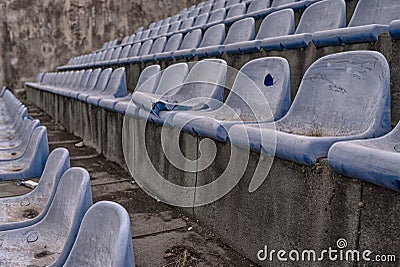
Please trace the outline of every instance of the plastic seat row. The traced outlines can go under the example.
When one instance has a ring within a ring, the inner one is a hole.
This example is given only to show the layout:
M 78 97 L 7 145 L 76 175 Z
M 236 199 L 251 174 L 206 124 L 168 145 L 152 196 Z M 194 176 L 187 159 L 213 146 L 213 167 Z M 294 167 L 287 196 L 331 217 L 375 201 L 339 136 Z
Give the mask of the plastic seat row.
M 156 42 L 156 40 L 165 37 L 167 38 L 177 34 L 183 34 L 197 29 L 201 29 L 205 30 L 219 23 L 230 24 L 240 19 L 253 17 L 255 18 L 264 17 L 270 13 L 283 9 L 281 8 L 269 7 L 269 0 L 254 0 L 249 5 L 246 12 L 246 6 L 244 2 L 233 6 L 228 12 L 223 8 L 214 11 L 210 13 L 204 13 L 195 18 L 194 16 L 183 21 L 176 21 L 175 16 L 165 24 L 161 24 L 161 26 L 154 25 L 154 27 L 144 31 L 142 30 L 131 36 L 126 36 L 118 46 L 110 47 L 108 43 L 114 43 L 113 41 L 106 43 L 103 50 L 94 51 L 93 53 L 72 58 L 67 66 L 59 67 L 60 70 L 74 68 L 85 67 L 85 64 L 107 60 L 115 60 L 125 47 L 129 45 L 135 48 L 134 50 L 139 54 L 139 50 L 138 43 L 147 44 L 145 47 L 151 46 L 150 41 Z M 318 2 L 315 0 L 309 1 L 301 1 L 297 3 L 304 2 L 302 6 L 303 8 L 314 2 Z M 148 53 L 150 50 L 143 50 Z M 282 7 L 286 7 L 288 5 L 282 5 Z M 285 35 L 284 31 L 281 35 Z M 126 56 L 123 52 L 122 54 Z
M 41 176 L 48 153 L 48 149 L 47 132 L 45 127 L 41 126 L 38 120 L 34 120 L 28 116 L 26 107 L 12 94 L 10 90 L 3 88 L 0 99 L 0 181 L 8 180 L 25 179 Z
M 193 93 L 194 85 L 184 93 L 185 86 L 170 85 L 171 92 L 150 93 L 145 91 L 133 93 L 132 102 L 126 114 L 158 123 L 164 123 L 204 137 L 210 137 L 220 141 L 230 141 L 238 146 L 254 150 L 261 153 L 273 153 L 277 157 L 307 165 L 314 165 L 319 158 L 327 157 L 332 168 L 339 173 L 377 184 L 400 192 L 400 171 L 398 167 L 400 160 L 400 122 L 390 133 L 390 71 L 387 61 L 380 53 L 368 51 L 357 51 L 331 55 L 318 60 L 309 68 L 304 76 L 294 102 L 290 106 L 289 87 L 289 66 L 284 58 L 269 58 L 257 59 L 246 64 L 238 74 L 224 105 L 206 105 L 212 100 L 220 101 L 216 94 Z M 204 79 L 205 86 L 217 91 L 218 85 L 224 86 L 223 74 L 215 78 Z M 169 67 L 161 77 L 171 77 L 167 73 L 175 67 L 181 75 L 180 81 L 186 74 L 183 62 Z M 207 80 L 216 81 L 211 86 Z M 212 70 L 213 75 L 217 75 L 218 71 Z M 166 88 L 165 81 L 159 80 Z M 195 86 L 200 91 L 203 86 Z M 183 83 L 191 83 L 190 79 Z
M 102 98 L 118 98 L 127 96 L 126 73 L 125 68 L 119 68 L 114 70 L 108 68 L 103 70 L 99 69 L 92 69 L 77 71 L 48 73 L 37 83 L 27 83 L 26 85 L 37 89 L 80 100 L 97 106 Z
M 3 248 L 0 252 L 0 266 L 7 266 L 134 266 L 134 260 L 130 227 L 130 218 L 126 210 L 116 203 L 103 201 L 92 206 L 92 198 L 89 174 L 83 168 L 70 168 L 69 155 L 66 149 L 58 148 L 51 153 L 42 176 L 37 187 L 30 193 L 21 196 L 6 198 L 0 198 L 0 239 Z

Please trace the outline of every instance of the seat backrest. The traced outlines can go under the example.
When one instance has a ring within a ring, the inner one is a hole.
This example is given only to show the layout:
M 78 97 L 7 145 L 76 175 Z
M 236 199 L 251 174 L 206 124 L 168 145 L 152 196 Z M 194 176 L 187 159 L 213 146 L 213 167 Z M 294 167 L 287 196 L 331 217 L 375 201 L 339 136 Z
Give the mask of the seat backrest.
M 158 34 L 159 36 L 167 34 L 169 31 L 169 29 L 170 25 L 168 24 L 166 25 L 161 26 L 158 32 Z
M 121 44 L 122 45 L 124 45 L 128 43 L 130 36 L 126 36 L 122 39 Z
M 225 40 L 226 31 L 225 30 L 225 25 L 223 24 L 218 24 L 208 28 L 204 34 L 202 41 L 199 47 L 205 47 L 219 45 L 223 44 Z
M 208 22 L 209 23 L 219 22 L 224 20 L 226 16 L 226 10 L 223 8 L 216 10 L 210 13 L 210 14 Z
M 106 51 L 104 58 L 103 56 L 103 61 L 107 61 L 110 60 L 113 53 L 115 49 L 113 48 L 111 48 L 107 50 L 107 53 Z
M 203 14 L 198 16 L 198 18 L 197 16 L 193 25 L 193 27 L 202 26 L 206 24 L 208 19 L 209 14 L 207 13 L 208 14 Z
M 163 51 L 167 41 L 167 39 L 164 35 L 164 37 L 161 37 L 155 40 L 153 44 L 149 53 L 150 55 L 152 54 L 161 53 Z
M 131 45 L 126 45 L 128 46 L 124 46 L 120 54 L 119 59 L 127 58 L 130 50 L 131 49 Z
M 133 43 L 135 38 L 136 34 L 132 34 L 129 38 L 127 43 L 129 44 Z
M 295 33 L 297 34 L 306 33 L 313 33 L 318 31 L 322 31 L 341 28 L 346 26 L 346 4 L 344 0 L 324 0 L 315 3 L 309 6 L 304 12 L 301 18 Z M 318 23 L 315 22 L 318 21 Z
M 112 73 L 109 79 L 107 86 L 103 92 L 105 94 L 112 95 L 115 97 L 122 97 L 127 95 L 126 73 L 126 72 L 124 67 L 120 67 L 120 68 L 115 69 Z
M 153 28 L 150 33 L 149 37 L 152 38 L 159 36 L 158 35 L 159 29 L 161 28 L 157 27 L 155 28 Z
M 165 46 L 164 51 L 164 52 L 168 52 L 177 51 L 179 48 L 181 44 L 183 36 L 180 32 L 179 34 L 172 35 L 168 40 Z
M 231 26 L 229 30 L 226 38 L 224 44 L 229 44 L 246 41 L 253 40 L 255 36 L 255 22 L 254 18 L 246 18 L 235 22 Z
M 245 64 L 240 70 L 237 75 L 231 91 L 227 98 L 225 103 L 241 116 L 247 118 L 258 119 L 259 121 L 274 120 L 279 119 L 284 116 L 290 107 L 290 70 L 289 65 L 286 59 L 279 57 L 267 57 L 253 60 Z
M 153 93 L 156 89 L 157 85 L 158 86 L 161 75 L 160 71 L 161 67 L 158 65 L 153 65 L 146 67 L 141 73 L 138 80 L 138 81 L 134 90 L 134 92 L 141 91 L 139 92 Z
M 148 40 L 144 42 L 141 46 L 140 50 L 138 54 L 138 56 L 141 56 L 148 55 L 153 43 L 153 40 Z
M 295 99 L 287 115 L 276 125 L 284 129 L 288 128 L 294 134 L 305 134 L 315 136 L 340 136 L 355 135 L 371 131 L 377 136 L 384 134 L 390 129 L 390 72 L 388 64 L 382 54 L 372 51 L 356 51 L 329 55 L 318 60 L 309 67 L 303 78 Z
M 201 41 L 202 37 L 202 31 L 199 29 L 197 29 L 187 33 L 186 34 L 179 49 L 181 50 L 188 49 L 197 48 L 199 45 Z
M 98 80 L 95 87 L 94 87 L 93 91 L 100 92 L 104 91 L 107 86 L 108 83 L 111 75 L 112 73 L 112 68 L 107 68 L 102 71 Z
M 141 43 L 139 42 L 131 46 L 130 51 L 129 49 L 128 57 L 134 57 L 138 55 L 141 45 Z
M 242 15 L 246 13 L 246 4 L 244 3 L 238 3 L 240 4 L 236 4 L 232 6 L 231 6 L 227 14 L 225 19 L 228 19 Z
M 351 27 L 366 25 L 371 24 L 378 24 L 389 25 L 391 21 L 400 19 L 400 1 L 396 0 L 381 0 L 377 1 L 373 0 L 359 0 L 348 26 Z
M 171 18 L 169 22 L 169 24 L 179 21 L 180 17 L 180 15 L 178 14 L 176 15 L 175 15 L 172 17 Z
M 121 45 L 120 47 L 116 48 L 115 49 L 110 58 L 112 60 L 118 59 L 121 53 L 122 49 Z
M 208 5 L 204 5 L 201 9 L 199 13 L 199 15 L 207 14 L 210 13 L 211 9 L 212 9 L 212 5 L 210 4 L 206 4 Z
M 273 0 L 272 3 L 271 7 L 276 7 L 288 4 L 294 3 L 300 0 Z
M 182 22 L 180 26 L 180 30 L 184 30 L 190 28 L 193 24 L 194 20 L 193 16 L 192 18 L 189 18 L 183 21 Z
M 199 12 L 200 12 L 201 8 L 196 8 L 191 11 L 190 12 L 188 16 L 188 18 L 190 18 L 198 16 Z
M 93 71 L 92 69 L 89 69 L 85 71 L 81 78 L 77 87 L 77 89 L 85 88 L 87 85 L 91 75 Z
M 170 24 L 170 26 L 168 32 L 169 33 L 174 33 L 178 31 L 179 31 L 181 23 L 181 21 L 177 21 L 177 22 Z
M 293 34 L 295 30 L 295 20 L 294 13 L 292 9 L 286 9 L 274 12 L 265 17 L 261 24 L 258 32 L 256 38 L 258 40 L 280 36 L 289 35 Z
M 129 214 L 122 206 L 116 203 L 107 201 L 100 201 L 89 208 L 82 221 L 76 240 L 68 257 L 64 265 L 73 267 L 78 266 L 106 266 L 135 267 L 132 244 L 132 240 Z
M 187 76 L 188 72 L 189 69 L 187 64 L 185 63 L 178 63 L 170 66 L 164 70 L 162 71 L 162 75 L 158 85 L 155 91 L 155 93 L 159 95 L 163 95 L 167 93 L 172 93 L 172 90 L 178 88 L 184 81 Z
M 146 38 L 150 38 L 149 37 L 151 30 L 148 29 L 148 30 L 143 31 L 141 36 L 140 39 L 142 41 L 148 39 Z
M 240 3 L 240 0 L 227 0 L 225 4 L 225 7 L 230 7 L 239 3 Z
M 248 14 L 254 12 L 260 11 L 266 9 L 270 7 L 270 0 L 255 0 L 251 1 L 247 10 L 247 12 Z
M 92 204 L 92 197 L 89 174 L 85 169 L 79 168 L 71 168 L 65 172 L 60 181 L 52 203 L 51 204 L 48 212 L 43 219 L 43 220 L 34 225 L 39 228 L 58 229 L 59 233 L 59 236 L 65 239 L 63 249 L 54 265 L 55 266 L 61 266 L 66 260 L 75 240 L 76 234 L 79 230 L 80 225 L 85 213 Z
M 99 79 L 99 77 L 101 73 L 101 69 L 99 68 L 94 70 L 93 70 L 85 87 L 86 90 L 89 91 L 93 90 L 97 83 Z
M 221 1 L 214 2 L 212 10 L 215 11 L 213 10 L 217 10 L 225 7 L 225 0 L 221 0 Z
M 204 103 L 206 104 L 215 103 L 214 99 L 222 102 L 224 91 L 225 82 L 226 80 L 227 64 L 224 60 L 216 59 L 206 59 L 196 63 L 191 69 L 184 82 L 177 90 L 173 90 L 173 93 L 167 95 L 175 102 L 182 103 L 189 100 L 190 105 L 197 105 L 197 103 Z

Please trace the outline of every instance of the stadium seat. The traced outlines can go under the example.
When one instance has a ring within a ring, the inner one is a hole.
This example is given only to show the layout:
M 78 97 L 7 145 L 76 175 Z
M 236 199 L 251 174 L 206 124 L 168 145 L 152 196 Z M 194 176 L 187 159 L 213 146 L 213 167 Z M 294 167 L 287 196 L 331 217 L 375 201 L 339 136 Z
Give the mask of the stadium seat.
M 159 82 L 161 76 L 160 71 L 161 67 L 158 65 L 152 65 L 147 67 L 142 71 L 140 75 L 134 91 L 139 91 L 153 93 Z M 99 104 L 104 108 L 110 110 L 115 111 L 119 113 L 124 114 L 131 100 L 132 94 L 128 94 L 126 97 L 115 99 L 102 99 Z
M 351 44 L 355 43 L 376 42 L 380 34 L 387 33 L 389 32 L 389 24 L 394 20 L 400 19 L 400 1 L 394 0 L 383 0 L 379 1 L 371 0 L 359 0 L 355 10 L 347 28 L 332 30 L 326 30 L 317 32 L 313 34 L 313 43 L 318 47 L 337 45 Z
M 98 91 L 92 90 L 93 94 L 90 95 L 86 100 L 87 103 L 93 105 L 97 106 L 102 98 L 118 98 L 123 97 L 127 95 L 126 74 L 125 68 L 124 67 L 120 67 L 120 68 L 114 70 L 111 75 L 108 82 L 106 87 L 102 91 Z
M 346 26 L 346 5 L 344 0 L 323 0 L 310 5 L 304 12 L 301 18 L 294 35 L 281 36 L 264 40 L 262 46 L 267 51 L 279 46 L 283 49 L 303 48 L 308 46 L 312 39 L 312 33 L 320 31 L 327 31 L 333 29 L 337 29 Z M 314 22 L 318 21 L 318 23 Z
M 151 49 L 153 44 L 153 40 L 146 40 L 141 46 L 137 55 L 132 57 L 130 57 L 122 61 L 126 64 L 127 63 L 135 63 L 140 62 L 141 57 L 144 56 L 148 55 Z
M 33 225 L 22 228 L 0 232 L 0 239 L 2 242 L 2 246 L 7 248 L 0 251 L 0 259 L 4 262 L 11 263 L 15 266 L 62 266 L 69 254 L 76 238 L 80 225 L 85 213 L 92 204 L 92 198 L 89 175 L 86 170 L 79 168 L 71 168 L 65 172 L 60 181 L 52 203 L 51 204 L 47 213 L 42 220 Z
M 139 118 L 148 119 L 155 123 L 161 124 L 165 122 L 172 124 L 173 115 L 178 111 L 198 110 L 207 109 L 215 109 L 219 107 L 222 100 L 227 70 L 227 65 L 225 61 L 217 59 L 206 59 L 196 63 L 192 68 L 183 83 L 168 93 L 162 94 L 156 91 L 156 94 L 147 94 L 138 92 L 133 94 L 132 101 L 140 108 L 139 113 Z
M 290 74 L 289 65 L 286 59 L 275 57 L 267 57 L 253 60 L 245 64 L 238 73 L 232 88 L 223 106 L 217 110 L 211 111 L 178 112 L 173 119 L 173 126 L 198 135 L 204 137 L 210 137 L 223 142 L 226 142 L 228 138 L 228 131 L 231 126 L 240 123 L 244 123 L 265 122 L 277 120 L 284 116 L 290 107 Z
M 400 20 L 395 20 L 390 23 L 390 34 L 392 37 L 392 38 L 396 39 L 400 39 Z
M 183 37 L 183 34 L 181 33 L 173 35 L 170 37 L 169 37 L 164 49 L 162 53 L 159 53 L 155 54 L 154 59 L 157 60 L 172 60 L 173 58 L 173 52 L 178 50 L 181 45 Z
M 157 78 L 152 81 L 142 85 L 143 88 L 139 88 L 133 92 L 135 95 L 136 91 L 138 95 L 143 95 L 153 97 L 155 96 L 160 97 L 169 93 L 174 89 L 179 87 L 183 82 L 187 76 L 188 72 L 188 65 L 185 63 L 178 63 L 170 66 L 161 72 Z M 132 102 L 128 104 L 130 105 L 125 105 L 126 116 L 127 115 L 134 117 L 139 117 L 139 110 L 140 106 L 138 106 Z
M 81 267 L 98 266 L 129 267 L 135 267 L 132 243 L 132 239 L 130 223 L 130 217 L 127 211 L 120 205 L 116 203 L 107 201 L 100 201 L 90 207 L 83 218 L 76 240 L 66 261 L 63 266 L 68 267 L 83 266 Z M 95 229 L 92 225 L 96 225 Z
M 195 55 L 194 51 L 200 44 L 202 40 L 202 33 L 201 29 L 196 29 L 186 34 L 179 49 L 179 50 L 173 52 L 173 57 L 179 59 L 181 58 L 194 57 Z M 189 54 L 188 51 L 189 51 L 193 52 Z
M 185 30 L 191 28 L 193 24 L 194 20 L 194 18 L 189 18 L 181 22 L 181 24 L 179 30 L 182 30 L 180 31 Z
M 208 24 L 213 24 L 218 23 L 224 21 L 224 20 L 226 16 L 226 10 L 223 8 L 216 10 L 210 13 L 209 20 L 208 19 Z
M 70 167 L 69 154 L 67 149 L 59 148 L 53 151 L 49 156 L 37 187 L 28 194 L 12 197 L 4 198 L 0 198 L 0 231 L 10 230 L 30 226 L 40 221 L 44 217 L 48 210 L 55 194 L 59 181 L 64 173 Z
M 151 49 L 147 55 L 144 55 L 140 57 L 140 61 L 143 62 L 147 62 L 152 61 L 155 59 L 155 55 L 163 52 L 164 49 L 167 41 L 167 38 L 165 37 L 161 37 L 157 39 L 156 39 L 153 44 L 151 48 Z
M 92 91 L 96 85 L 101 73 L 101 69 L 99 68 L 90 72 L 90 74 L 87 82 L 83 81 L 82 82 L 79 86 L 79 87 L 74 90 L 68 91 L 67 92 L 66 96 L 68 96 L 71 98 L 77 99 L 79 95 L 83 93 Z
M 371 138 L 383 135 L 390 130 L 390 73 L 388 63 L 381 53 L 370 51 L 355 51 L 329 55 L 318 60 L 309 67 L 304 76 L 294 101 L 287 114 L 273 125 L 264 122 L 254 126 L 248 125 L 239 125 L 231 127 L 229 134 L 231 142 L 239 146 L 250 148 L 262 153 L 270 153 L 276 138 L 276 156 L 288 160 L 307 165 L 314 165 L 319 158 L 327 157 L 329 148 L 336 142 L 348 140 Z
M 338 142 L 331 147 L 328 154 L 328 160 L 331 167 L 338 173 L 369 182 L 400 192 L 400 169 L 398 168 L 400 160 L 400 122 L 393 131 L 382 137 L 373 139 L 352 141 Z
M 219 0 L 221 1 L 214 2 L 212 10 L 213 11 L 224 8 L 225 6 L 225 0 Z
M 49 152 L 46 127 L 40 126 L 33 131 L 29 143 L 26 148 L 23 154 L 18 159 L 1 160 L 0 169 L 0 181 L 28 179 L 38 177 L 42 174 L 44 166 L 48 156 Z
M 231 6 L 226 16 L 225 20 L 233 20 L 236 18 L 241 16 L 246 13 L 246 4 L 244 3 L 239 3 L 232 6 Z
M 204 5 L 201 9 L 199 13 L 199 16 L 206 14 L 209 14 L 211 12 L 212 6 L 211 4 L 206 4 L 208 5 Z
M 251 1 L 247 10 L 246 14 L 248 15 L 252 15 L 267 9 L 268 8 L 270 8 L 270 0 L 255 0 Z
M 202 47 L 197 49 L 196 53 L 205 54 L 210 57 L 220 55 L 224 52 L 227 45 L 240 42 L 247 41 L 254 39 L 255 35 L 255 22 L 253 18 L 245 18 L 234 23 L 230 28 L 227 35 L 223 45 L 212 46 Z M 235 49 L 229 49 L 225 52 L 232 53 L 238 51 Z
M 194 28 L 200 27 L 206 24 L 208 20 L 209 14 L 207 13 L 205 14 L 199 15 L 199 16 L 195 18 L 195 21 L 193 25 Z
M 278 11 L 274 12 L 265 17 L 261 24 L 258 32 L 254 40 L 247 41 L 243 42 L 234 43 L 227 45 L 225 49 L 234 51 L 242 53 L 254 52 L 259 51 L 263 43 L 263 39 L 267 40 L 276 37 L 290 35 L 294 33 L 295 28 L 295 24 L 294 13 L 292 9 L 285 9 Z M 281 48 L 279 43 L 277 46 L 269 46 L 265 45 L 264 47 L 267 51 L 276 48 Z
M 178 32 L 180 28 L 182 22 L 181 21 L 177 21 L 177 22 L 170 24 L 170 26 L 168 30 L 168 34 L 169 33 L 173 34 Z
M 112 73 L 112 69 L 110 68 L 109 68 L 102 70 L 95 85 L 92 89 L 90 88 L 91 90 L 87 90 L 78 94 L 77 99 L 86 102 L 87 98 L 92 95 L 97 94 L 105 90 L 109 81 L 110 77 Z
M 277 7 L 285 5 L 294 3 L 300 0 L 273 0 L 272 3 L 271 7 Z

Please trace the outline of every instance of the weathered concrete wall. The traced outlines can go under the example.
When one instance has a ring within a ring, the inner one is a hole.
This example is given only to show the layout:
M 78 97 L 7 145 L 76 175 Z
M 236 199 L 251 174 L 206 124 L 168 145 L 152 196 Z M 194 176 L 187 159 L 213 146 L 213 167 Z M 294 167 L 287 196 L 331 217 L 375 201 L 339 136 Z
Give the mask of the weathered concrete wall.
M 1 18 L 0 33 L 0 85 L 4 84 L 12 88 L 22 87 L 23 82 L 33 80 L 39 72 L 52 70 L 57 66 L 65 64 L 71 56 L 89 52 L 94 49 L 102 48 L 103 42 L 117 38 L 121 39 L 125 36 L 134 33 L 139 26 L 146 26 L 151 22 L 176 14 L 183 8 L 199 2 L 201 0 L 165 0 L 161 1 L 127 0 L 54 0 L 33 1 L 27 0 L 0 0 L 0 14 Z

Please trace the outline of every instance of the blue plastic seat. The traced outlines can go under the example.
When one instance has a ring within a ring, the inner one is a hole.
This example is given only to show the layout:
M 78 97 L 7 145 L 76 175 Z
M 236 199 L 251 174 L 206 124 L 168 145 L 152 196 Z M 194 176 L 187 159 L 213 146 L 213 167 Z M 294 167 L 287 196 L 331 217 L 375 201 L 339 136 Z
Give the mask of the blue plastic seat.
M 178 59 L 182 58 L 193 57 L 195 56 L 195 50 L 200 44 L 202 40 L 202 32 L 200 29 L 196 29 L 196 30 L 189 32 L 186 34 L 178 51 L 173 52 L 173 57 Z
M 213 24 L 218 23 L 224 21 L 224 20 L 226 16 L 226 10 L 223 8 L 216 10 L 210 13 L 208 21 L 208 24 Z
M 259 51 L 263 43 L 263 40 L 266 39 L 266 42 L 264 44 L 264 49 L 268 51 L 277 48 L 281 48 L 279 43 L 275 45 L 267 45 L 268 40 L 272 39 L 276 37 L 284 36 L 293 34 L 295 29 L 295 22 L 294 13 L 292 9 L 282 9 L 284 10 L 277 11 L 270 14 L 264 18 L 261 24 L 258 32 L 254 40 L 247 41 L 234 43 L 227 45 L 225 49 L 234 51 L 242 53 L 255 52 Z
M 201 8 L 197 8 L 193 9 L 193 10 L 189 12 L 188 18 L 190 18 L 197 17 L 199 14 L 201 10 Z
M 128 267 L 135 267 L 130 222 L 130 217 L 127 211 L 120 205 L 116 203 L 107 201 L 100 201 L 88 209 L 82 221 L 76 240 L 66 261 L 63 266 L 72 266 L 70 267 L 80 266 L 84 267 L 97 266 Z
M 76 99 L 77 99 L 79 95 L 83 93 L 92 91 L 96 85 L 99 79 L 101 72 L 102 72 L 100 68 L 96 69 L 91 72 L 87 82 L 85 83 L 84 81 L 82 82 L 86 84 L 81 86 L 77 88 L 77 89 L 73 91 L 69 91 L 69 97 Z
M 134 90 L 134 92 L 141 92 L 154 93 L 155 90 L 159 83 L 161 75 L 160 71 L 161 67 L 158 65 L 152 65 L 145 68 L 140 74 L 138 81 Z M 123 114 L 125 114 L 131 100 L 133 94 L 128 94 L 126 97 L 117 99 L 104 99 L 100 102 L 103 107 L 110 110 Z
M 80 101 L 86 102 L 87 98 L 92 95 L 97 94 L 105 90 L 109 81 L 110 77 L 112 73 L 112 69 L 110 68 L 109 68 L 102 70 L 93 88 L 88 88 L 88 90 L 86 90 L 78 94 L 77 99 L 82 100 Z
M 238 73 L 232 88 L 226 100 L 225 105 L 218 109 L 213 111 L 178 112 L 173 119 L 173 126 L 198 135 L 204 137 L 210 137 L 223 142 L 227 142 L 229 128 L 234 125 L 240 123 L 246 123 L 265 122 L 277 120 L 284 116 L 290 107 L 290 74 L 289 65 L 286 59 L 275 57 L 269 57 L 252 60 L 244 65 Z
M 400 169 L 398 168 L 400 160 L 400 122 L 390 133 L 382 137 L 373 139 L 352 141 L 338 142 L 331 147 L 328 154 L 328 160 L 331 167 L 337 172 L 344 175 L 369 182 L 400 192 Z
M 313 43 L 318 47 L 334 45 L 340 45 L 357 43 L 374 42 L 378 41 L 379 34 L 389 33 L 389 24 L 394 20 L 400 19 L 400 2 L 396 0 L 383 0 L 379 1 L 371 0 L 359 0 L 355 10 L 347 28 L 332 30 L 320 31 L 313 34 Z
M 130 58 L 132 58 L 136 57 L 139 53 L 140 49 L 142 45 L 139 41 L 138 43 L 133 44 L 130 49 L 128 54 L 127 57 L 123 58 L 120 57 L 119 62 L 120 64 L 124 64 L 129 62 Z
M 323 0 L 310 5 L 304 12 L 301 18 L 294 35 L 290 35 L 267 39 L 263 42 L 262 47 L 266 47 L 266 51 L 279 46 L 283 49 L 303 48 L 308 46 L 312 39 L 312 33 L 320 31 L 326 31 L 340 28 L 346 26 L 346 5 L 344 0 Z M 314 22 L 318 21 L 318 23 Z
M 157 60 L 172 60 L 173 58 L 173 52 L 178 50 L 182 42 L 183 36 L 183 34 L 179 33 L 180 34 L 171 35 L 173 36 L 169 37 L 164 49 L 162 53 L 156 53 L 154 59 Z
M 142 56 L 144 56 L 148 55 L 151 49 L 153 44 L 153 40 L 146 40 L 141 46 L 137 55 L 132 57 L 130 57 L 125 60 L 124 59 L 124 63 L 135 63 L 140 61 Z
M 164 49 L 167 41 L 167 38 L 165 37 L 161 37 L 157 39 L 156 39 L 153 44 L 148 54 L 146 55 L 141 56 L 140 59 L 141 62 L 149 62 L 155 60 L 155 55 L 163 52 Z
M 396 39 L 400 39 L 400 20 L 395 20 L 390 23 L 390 34 L 392 37 L 392 38 Z
M 171 17 L 168 23 L 169 24 L 171 24 L 180 20 L 180 14 L 176 14 L 178 15 L 173 15 L 175 16 Z
M 24 152 L 21 156 L 16 159 L 2 160 L 0 166 L 0 181 L 13 180 L 17 180 L 34 178 L 38 177 L 42 174 L 44 166 L 48 156 L 49 152 L 47 134 L 46 128 L 42 126 L 38 126 L 33 132 L 30 139 L 28 144 Z
M 231 26 L 229 30 L 223 45 L 204 47 L 198 49 L 197 51 L 208 56 L 214 56 L 221 55 L 225 50 L 228 54 L 238 52 L 237 48 L 232 49 L 227 45 L 246 41 L 253 40 L 255 36 L 255 20 L 252 18 L 246 18 L 235 22 Z
M 183 83 L 167 93 L 161 94 L 156 91 L 156 94 L 133 93 L 132 100 L 139 108 L 139 117 L 150 120 L 152 122 L 160 124 L 165 122 L 171 126 L 173 116 L 177 111 L 190 110 L 215 109 L 219 107 L 222 100 L 227 70 L 227 65 L 225 61 L 216 59 L 206 59 L 196 63 L 192 68 Z
M 192 18 L 189 18 L 181 22 L 181 24 L 179 30 L 185 30 L 191 28 L 193 24 L 194 20 L 193 16 Z
M 232 20 L 245 14 L 246 12 L 246 4 L 244 3 L 239 3 L 230 7 L 230 8 L 226 16 L 225 20 Z
M 175 33 L 179 31 L 181 25 L 181 21 L 177 21 L 177 22 L 170 24 L 168 31 L 168 33 L 174 34 Z
M 149 38 L 153 39 L 154 38 L 159 36 L 159 33 L 160 27 L 156 27 L 158 28 L 153 28 L 150 33 Z
M 246 14 L 247 14 L 251 15 L 267 9 L 268 8 L 270 8 L 270 0 L 255 0 L 251 1 L 247 10 Z
M 204 5 L 201 9 L 199 13 L 199 16 L 206 14 L 209 14 L 210 13 L 212 8 L 212 4 L 208 4 Z
M 10 230 L 30 226 L 40 221 L 46 214 L 53 200 L 59 181 L 66 170 L 70 168 L 69 151 L 63 148 L 57 148 L 49 156 L 37 187 L 29 193 L 24 195 L 5 198 L 0 198 L 0 231 Z
M 228 7 L 232 7 L 232 6 L 237 4 L 240 3 L 240 0 L 226 0 L 225 6 L 226 8 Z
M 170 25 L 169 24 L 161 26 L 158 32 L 158 35 L 161 36 L 166 35 L 169 31 Z
M 212 10 L 213 11 L 220 9 L 225 7 L 225 0 L 219 0 L 221 1 L 214 2 Z
M 233 126 L 229 132 L 231 142 L 239 146 L 248 147 L 262 153 L 270 153 L 276 139 L 276 148 L 275 155 L 280 158 L 307 165 L 314 165 L 319 158 L 327 157 L 329 148 L 335 143 L 340 141 L 370 138 L 380 136 L 390 131 L 390 72 L 388 63 L 381 53 L 370 51 L 355 51 L 329 55 L 318 60 L 309 67 L 304 76 L 294 101 L 286 116 L 275 123 L 275 127 L 267 123 L 262 123 L 258 125 Z
M 67 258 L 75 241 L 80 225 L 85 213 L 92 204 L 92 198 L 89 175 L 86 170 L 79 168 L 71 168 L 65 172 L 60 181 L 52 203 L 51 204 L 47 213 L 41 221 L 33 225 L 22 228 L 0 232 L 0 240 L 2 240 L 2 245 L 8 249 L 0 251 L 0 257 L 2 264 L 9 266 L 62 266 Z
M 209 15 L 207 12 L 206 14 L 198 15 L 200 16 L 196 17 L 194 24 L 193 22 L 193 27 L 200 27 L 206 24 L 208 20 Z
M 95 106 L 99 105 L 100 100 L 104 98 L 116 98 L 123 97 L 127 95 L 126 74 L 126 72 L 124 67 L 120 67 L 120 68 L 114 70 L 111 75 L 107 84 L 107 85 L 104 90 L 96 92 L 94 93 L 96 94 L 91 94 L 86 100 L 87 103 Z

